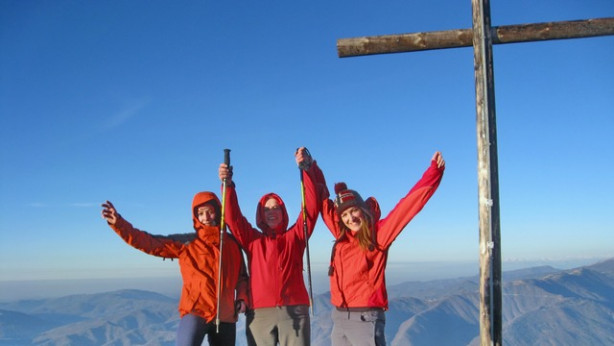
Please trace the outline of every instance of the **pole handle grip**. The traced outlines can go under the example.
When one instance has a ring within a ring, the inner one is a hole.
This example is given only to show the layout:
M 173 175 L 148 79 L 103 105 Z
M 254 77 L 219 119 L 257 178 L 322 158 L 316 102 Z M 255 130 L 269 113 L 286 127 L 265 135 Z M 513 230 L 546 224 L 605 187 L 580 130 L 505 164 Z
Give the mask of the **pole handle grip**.
M 224 163 L 228 166 L 230 166 L 230 149 L 224 149 Z

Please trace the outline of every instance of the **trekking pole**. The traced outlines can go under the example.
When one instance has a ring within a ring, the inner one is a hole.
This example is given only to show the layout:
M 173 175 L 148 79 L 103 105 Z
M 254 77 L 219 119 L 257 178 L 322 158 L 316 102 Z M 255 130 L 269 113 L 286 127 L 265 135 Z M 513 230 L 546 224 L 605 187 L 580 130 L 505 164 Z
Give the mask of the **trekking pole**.
M 306 216 L 305 188 L 304 186 L 303 171 L 307 168 L 303 162 L 299 166 L 300 179 L 301 185 L 302 206 L 303 222 L 303 228 L 306 246 L 307 271 L 308 275 L 309 300 L 311 312 L 311 314 L 313 317 L 315 313 L 314 310 L 315 310 L 313 302 L 312 283 L 310 260 L 309 242 L 308 239 L 308 228 Z M 308 150 L 305 147 L 305 151 L 307 155 L 311 156 Z
M 225 230 L 225 211 L 226 191 L 226 187 L 227 179 L 223 179 L 222 201 L 221 212 L 220 231 L 219 250 L 218 271 L 217 294 L 217 298 L 216 321 L 215 320 L 216 327 L 216 333 L 219 333 L 220 317 L 220 306 L 221 294 L 222 284 L 221 286 L 222 278 L 222 264 L 223 242 Z M 230 167 L 230 149 L 224 149 L 224 162 L 229 169 Z

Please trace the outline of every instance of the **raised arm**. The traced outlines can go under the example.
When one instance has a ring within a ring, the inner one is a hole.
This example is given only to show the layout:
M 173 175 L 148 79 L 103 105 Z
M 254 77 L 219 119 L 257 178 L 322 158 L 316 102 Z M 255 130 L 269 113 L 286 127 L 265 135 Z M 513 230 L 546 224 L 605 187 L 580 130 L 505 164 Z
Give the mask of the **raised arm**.
M 389 246 L 405 227 L 422 209 L 435 192 L 440 184 L 445 168 L 445 162 L 440 152 L 436 152 L 431 159 L 430 165 L 421 178 L 406 195 L 400 200 L 387 217 L 378 222 L 377 227 L 377 241 L 379 245 L 385 248 Z
M 336 210 L 334 206 L 334 202 L 328 198 L 326 198 L 321 201 L 322 205 L 322 218 L 327 227 L 335 239 L 339 238 L 341 234 L 341 231 L 339 227 L 339 219 L 337 215 Z
M 148 254 L 160 257 L 169 258 L 177 258 L 183 246 L 181 242 L 178 242 L 168 238 L 155 236 L 135 228 L 119 214 L 114 206 L 111 202 L 107 201 L 102 204 L 102 216 L 113 230 L 128 244 L 133 247 Z
M 261 233 L 251 225 L 243 215 L 239 205 L 235 185 L 232 179 L 233 174 L 232 167 L 223 163 L 219 165 L 218 174 L 221 181 L 226 180 L 226 197 L 224 209 L 226 224 L 240 245 L 246 250 L 249 248 L 249 244 L 255 239 L 261 236 Z
M 298 217 L 295 226 L 297 233 L 302 240 L 304 237 L 303 223 L 304 219 L 303 212 L 305 212 L 306 218 L 308 238 L 313 232 L 317 219 L 322 207 L 322 200 L 328 198 L 329 194 L 324 176 L 322 172 L 305 147 L 300 147 L 295 154 L 295 160 L 300 170 L 302 185 L 302 190 L 305 195 L 305 206 L 301 205 L 301 212 Z

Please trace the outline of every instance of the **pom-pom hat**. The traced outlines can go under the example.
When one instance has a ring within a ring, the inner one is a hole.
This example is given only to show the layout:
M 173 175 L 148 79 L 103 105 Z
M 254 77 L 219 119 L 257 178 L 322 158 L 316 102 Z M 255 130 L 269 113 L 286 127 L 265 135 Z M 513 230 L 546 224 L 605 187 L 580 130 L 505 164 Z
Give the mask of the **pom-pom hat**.
M 343 182 L 339 182 L 341 183 L 336 183 L 334 188 L 336 193 L 335 206 L 338 214 L 340 215 L 347 209 L 354 206 L 358 207 L 364 210 L 366 209 L 366 205 L 359 193 L 353 190 L 348 189 L 346 184 Z

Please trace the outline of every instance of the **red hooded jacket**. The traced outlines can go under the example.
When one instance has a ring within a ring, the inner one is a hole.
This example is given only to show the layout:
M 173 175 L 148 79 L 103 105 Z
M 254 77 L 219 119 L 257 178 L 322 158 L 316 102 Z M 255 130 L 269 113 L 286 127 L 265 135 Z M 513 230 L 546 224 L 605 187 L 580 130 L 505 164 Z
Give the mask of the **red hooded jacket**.
M 253 227 L 243 215 L 239 206 L 236 191 L 233 184 L 228 184 L 226 190 L 226 198 L 225 219 L 231 231 L 247 254 L 250 277 L 250 292 L 252 308 L 260 308 L 295 305 L 309 305 L 309 299 L 303 278 L 303 256 L 306 245 L 302 211 L 299 215 L 295 224 L 288 228 L 289 219 L 285 205 L 280 197 L 273 193 L 266 194 L 260 199 L 257 210 L 256 222 L 262 233 Z M 320 200 L 328 197 L 328 191 L 322 173 L 314 161 L 308 171 L 302 171 L 305 190 L 305 203 L 308 238 L 312 234 L 320 209 Z M 268 227 L 265 221 L 263 207 L 265 203 L 270 197 L 277 200 L 282 210 L 283 224 L 280 231 L 276 232 Z
M 206 203 L 212 202 L 219 212 L 221 205 L 217 197 L 212 192 L 201 192 L 195 195 L 192 205 L 192 217 L 197 236 L 193 241 L 186 243 L 179 242 L 163 236 L 156 236 L 134 228 L 131 224 L 120 216 L 115 224 L 109 226 L 125 241 L 130 245 L 148 254 L 165 258 L 178 258 L 179 265 L 183 280 L 182 291 L 178 309 L 181 317 L 189 313 L 195 314 L 210 322 L 215 319 L 217 312 L 217 294 L 219 247 L 219 227 L 205 226 L 196 218 L 196 208 Z M 224 238 L 223 259 L 222 294 L 220 304 L 220 320 L 224 322 L 233 323 L 237 321 L 237 315 L 235 311 L 235 300 L 242 300 L 247 301 L 247 277 L 240 248 L 234 239 L 229 235 Z
M 363 250 L 360 246 L 357 238 L 349 231 L 343 232 L 340 225 L 340 220 L 332 200 L 326 199 L 323 204 L 322 217 L 327 226 L 336 240 L 331 258 L 331 267 L 329 271 L 331 292 L 331 301 L 334 306 L 342 308 L 379 308 L 388 309 L 388 302 L 385 278 L 385 269 L 387 261 L 389 247 L 404 228 L 411 220 L 424 206 L 437 189 L 443 175 L 444 168 L 439 169 L 433 160 L 430 166 L 416 184 L 403 199 L 402 198 L 386 218 L 380 220 L 379 206 L 372 196 L 365 201 L 370 214 L 374 217 L 374 231 L 375 245 L 373 250 Z

